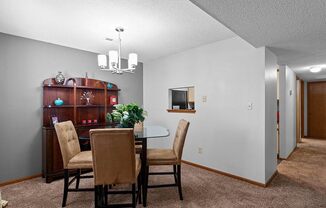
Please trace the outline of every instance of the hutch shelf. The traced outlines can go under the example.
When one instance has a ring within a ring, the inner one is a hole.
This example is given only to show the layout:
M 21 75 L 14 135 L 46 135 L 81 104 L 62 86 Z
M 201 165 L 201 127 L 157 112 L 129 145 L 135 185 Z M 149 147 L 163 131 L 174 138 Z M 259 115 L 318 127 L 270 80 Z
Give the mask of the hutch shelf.
M 70 120 L 74 123 L 78 136 L 82 138 L 84 135 L 88 135 L 89 130 L 93 128 L 100 128 L 106 126 L 105 116 L 108 112 L 112 112 L 113 104 L 118 103 L 118 94 L 120 90 L 116 85 L 111 83 L 108 89 L 108 82 L 94 79 L 82 78 L 69 78 L 64 85 L 57 85 L 54 78 L 50 78 L 43 81 L 43 127 L 42 150 L 42 172 L 47 184 L 58 178 L 63 178 L 63 165 L 61 153 L 55 130 L 53 121 L 57 120 L 60 122 Z M 86 101 L 81 99 L 82 94 L 89 91 L 92 95 L 89 104 L 86 104 Z M 55 106 L 54 101 L 59 98 L 63 101 L 63 105 L 59 106 Z M 80 140 L 81 148 L 84 149 L 89 145 L 82 143 L 86 141 Z M 112 103 L 112 96 L 115 100 L 115 103 Z

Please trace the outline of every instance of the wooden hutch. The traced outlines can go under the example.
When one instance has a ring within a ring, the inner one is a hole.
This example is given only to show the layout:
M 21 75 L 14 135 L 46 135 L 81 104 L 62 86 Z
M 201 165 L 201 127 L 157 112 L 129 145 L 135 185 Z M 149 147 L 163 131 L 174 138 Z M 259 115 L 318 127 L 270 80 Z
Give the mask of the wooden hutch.
M 110 98 L 115 97 L 117 103 L 118 101 L 118 92 L 121 90 L 114 84 L 99 80 L 84 78 L 69 78 L 64 85 L 57 85 L 54 78 L 50 78 L 43 81 L 43 127 L 42 150 L 42 171 L 47 183 L 51 183 L 54 179 L 63 177 L 63 163 L 60 149 L 53 122 L 57 118 L 59 122 L 70 120 L 74 123 L 78 136 L 88 135 L 89 130 L 93 128 L 98 128 L 105 127 L 106 123 L 105 117 L 108 112 L 112 112 L 113 104 L 110 102 Z M 84 92 L 91 92 L 92 96 L 90 104 L 80 98 Z M 84 142 L 81 139 L 81 149 L 85 149 L 89 148 L 88 141 Z M 59 98 L 62 100 L 63 104 L 59 106 L 55 105 L 54 101 Z

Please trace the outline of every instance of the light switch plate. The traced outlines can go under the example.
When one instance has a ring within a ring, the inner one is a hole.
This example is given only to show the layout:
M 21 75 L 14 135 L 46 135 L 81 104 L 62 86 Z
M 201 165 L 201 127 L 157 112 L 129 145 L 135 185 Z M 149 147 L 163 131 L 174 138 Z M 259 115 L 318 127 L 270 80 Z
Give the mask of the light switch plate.
M 207 102 L 207 96 L 202 96 L 202 102 Z
M 253 108 L 253 103 L 249 102 L 248 103 L 247 108 L 248 110 L 252 110 Z

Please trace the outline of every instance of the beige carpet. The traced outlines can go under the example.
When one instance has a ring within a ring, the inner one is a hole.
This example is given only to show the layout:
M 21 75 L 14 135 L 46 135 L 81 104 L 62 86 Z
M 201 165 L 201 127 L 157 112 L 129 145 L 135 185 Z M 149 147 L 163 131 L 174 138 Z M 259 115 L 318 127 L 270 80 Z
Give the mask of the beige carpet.
M 297 149 L 287 161 L 282 161 L 278 168 L 279 174 L 267 188 L 263 188 L 221 175 L 210 172 L 187 165 L 183 165 L 182 170 L 184 201 L 179 201 L 176 188 L 150 189 L 148 195 L 148 207 L 166 207 L 170 208 L 177 207 L 267 207 L 278 207 L 282 208 L 293 207 L 297 208 L 304 207 L 311 208 L 326 207 L 326 140 L 312 140 L 304 139 Z M 47 208 L 60 207 L 62 198 L 62 191 L 63 185 L 62 180 L 47 184 L 43 182 L 43 179 L 39 178 L 17 184 L 4 187 L 1 188 L 3 198 L 10 201 L 8 208 L 15 207 L 42 207 Z M 67 207 L 93 207 L 93 193 L 70 193 L 68 197 L 68 202 Z M 150 182 L 173 182 L 166 175 L 162 178 L 152 177 Z M 84 187 L 93 185 L 91 179 L 81 183 Z M 122 197 L 115 197 L 114 200 L 130 200 L 123 195 Z

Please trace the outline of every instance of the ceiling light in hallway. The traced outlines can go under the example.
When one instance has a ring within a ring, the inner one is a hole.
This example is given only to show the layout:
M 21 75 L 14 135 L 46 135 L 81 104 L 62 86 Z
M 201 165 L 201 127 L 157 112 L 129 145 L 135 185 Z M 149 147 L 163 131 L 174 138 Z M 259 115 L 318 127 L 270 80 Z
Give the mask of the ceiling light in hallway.
M 321 71 L 321 68 L 319 67 L 312 67 L 311 69 L 310 67 L 310 72 L 315 73 L 317 73 Z
M 312 66 L 307 69 L 311 70 L 309 71 L 313 73 L 318 73 L 319 72 L 323 69 L 326 68 L 326 65 L 314 65 L 316 66 Z

